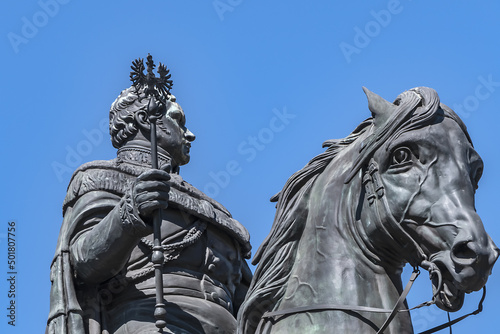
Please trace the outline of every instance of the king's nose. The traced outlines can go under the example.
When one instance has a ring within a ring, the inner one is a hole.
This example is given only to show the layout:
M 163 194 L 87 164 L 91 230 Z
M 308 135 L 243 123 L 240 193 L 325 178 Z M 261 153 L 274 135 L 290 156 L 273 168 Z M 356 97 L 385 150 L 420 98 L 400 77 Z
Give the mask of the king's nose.
M 196 137 L 190 130 L 186 129 L 185 138 L 190 142 L 194 141 L 196 138 Z

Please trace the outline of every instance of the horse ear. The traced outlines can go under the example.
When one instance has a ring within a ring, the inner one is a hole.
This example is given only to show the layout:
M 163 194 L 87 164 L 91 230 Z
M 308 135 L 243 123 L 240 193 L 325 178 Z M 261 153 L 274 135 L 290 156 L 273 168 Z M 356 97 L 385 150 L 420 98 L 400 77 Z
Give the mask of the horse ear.
M 363 87 L 363 91 L 364 91 L 367 97 L 368 101 L 368 107 L 372 114 L 374 125 L 378 127 L 384 124 L 393 113 L 397 107 L 397 106 L 390 102 L 384 99 L 378 95 L 372 92 L 365 87 Z

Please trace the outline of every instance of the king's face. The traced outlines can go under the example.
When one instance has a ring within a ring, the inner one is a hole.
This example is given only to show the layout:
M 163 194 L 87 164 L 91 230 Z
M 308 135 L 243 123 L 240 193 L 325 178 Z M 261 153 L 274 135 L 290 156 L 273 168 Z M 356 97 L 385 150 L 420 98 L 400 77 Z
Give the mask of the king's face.
M 195 136 L 185 125 L 186 120 L 182 108 L 175 102 L 167 103 L 167 109 L 165 114 L 161 120 L 157 137 L 159 147 L 168 153 L 175 162 L 179 165 L 183 165 L 188 163 L 190 159 L 190 152 L 191 142 L 195 140 Z

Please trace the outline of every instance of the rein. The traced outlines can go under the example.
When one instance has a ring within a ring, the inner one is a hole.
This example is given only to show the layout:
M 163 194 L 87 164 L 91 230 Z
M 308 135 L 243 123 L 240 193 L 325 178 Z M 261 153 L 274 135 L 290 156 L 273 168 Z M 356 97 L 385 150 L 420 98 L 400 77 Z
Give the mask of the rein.
M 419 258 L 416 262 L 420 265 L 413 265 L 414 269 L 410 278 L 405 288 L 398 299 L 392 310 L 365 306 L 354 305 L 322 304 L 304 306 L 269 312 L 265 312 L 262 316 L 263 320 L 278 317 L 284 317 L 295 314 L 308 312 L 325 311 L 370 312 L 368 313 L 390 313 L 382 326 L 378 329 L 377 334 L 383 334 L 398 313 L 407 312 L 426 306 L 434 305 L 434 301 L 442 288 L 442 276 L 440 270 L 434 263 L 430 262 L 420 246 L 401 226 L 394 217 L 391 212 L 386 198 L 383 184 L 378 171 L 378 165 L 372 158 L 362 180 L 366 193 L 369 204 L 373 205 L 378 198 L 383 204 L 381 209 L 386 212 L 384 216 L 390 221 L 392 227 L 402 234 L 409 244 L 413 246 Z M 438 280 L 437 288 L 431 300 L 420 304 L 410 309 L 403 309 L 404 303 L 409 292 L 420 272 L 417 266 L 419 266 L 429 271 L 430 277 L 436 276 Z M 451 332 L 451 326 L 463 320 L 471 315 L 476 315 L 482 311 L 484 305 L 482 305 L 486 295 L 486 288 L 484 285 L 483 290 L 483 294 L 476 310 L 470 313 L 420 333 L 418 334 L 431 334 L 443 329 L 449 327 Z M 375 205 L 379 221 L 383 221 L 380 213 L 379 206 Z M 261 333 L 261 326 L 265 322 L 261 321 L 258 326 L 255 333 Z M 402 245 L 405 250 L 408 245 Z
M 261 318 L 271 318 L 279 316 L 285 316 L 298 313 L 302 313 L 312 311 L 334 310 L 347 311 L 355 311 L 375 313 L 391 313 L 383 325 L 378 331 L 377 334 L 381 334 L 388 326 L 398 312 L 409 311 L 400 309 L 414 282 L 420 273 L 417 267 L 413 272 L 404 290 L 401 294 L 392 310 L 378 308 L 365 306 L 348 305 L 325 304 L 306 306 L 293 308 L 271 312 L 265 312 Z M 257 329 L 255 333 L 259 333 L 262 321 Z M 417 308 L 422 306 L 418 306 Z
M 316 311 L 326 311 L 330 310 L 337 311 L 346 311 L 378 313 L 390 313 L 387 319 L 377 332 L 377 334 L 383 334 L 391 322 L 398 313 L 407 312 L 434 304 L 434 301 L 428 301 L 420 304 L 410 309 L 401 309 L 406 298 L 414 282 L 421 272 L 415 267 L 414 270 L 404 290 L 401 294 L 392 310 L 365 306 L 353 305 L 323 304 L 313 305 L 291 308 L 283 310 L 269 312 L 265 312 L 262 316 L 262 318 L 267 318 L 284 317 L 295 314 Z M 451 332 L 451 326 L 465 319 L 470 316 L 479 314 L 483 309 L 483 305 L 486 295 L 486 288 L 484 285 L 483 290 L 483 294 L 476 310 L 460 317 L 420 333 L 418 334 L 431 334 L 446 328 L 449 327 Z M 262 320 L 258 326 L 255 333 L 261 333 L 261 327 L 263 323 Z

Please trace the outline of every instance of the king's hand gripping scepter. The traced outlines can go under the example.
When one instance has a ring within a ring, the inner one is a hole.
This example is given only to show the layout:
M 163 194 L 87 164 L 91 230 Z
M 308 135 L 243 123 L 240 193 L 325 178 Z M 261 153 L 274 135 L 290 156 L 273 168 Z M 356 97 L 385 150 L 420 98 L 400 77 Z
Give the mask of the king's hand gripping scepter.
M 130 78 L 136 88 L 138 96 L 140 96 L 142 87 L 146 98 L 149 98 L 147 109 L 148 118 L 150 122 L 151 164 L 153 169 L 158 169 L 158 162 L 156 124 L 157 119 L 162 116 L 162 110 L 170 96 L 170 90 L 173 84 L 169 71 L 161 62 L 158 69 L 159 78 L 155 77 L 153 70 L 155 65 L 150 54 L 147 55 L 147 74 L 144 76 L 144 66 L 143 59 L 139 58 L 132 62 Z M 153 245 L 152 262 L 154 267 L 155 273 L 156 301 L 154 314 L 156 320 L 155 324 L 161 334 L 166 324 L 167 314 L 163 296 L 163 270 L 164 256 L 163 247 L 161 243 L 161 227 L 162 219 L 161 210 L 157 210 L 154 214 L 153 221 Z

